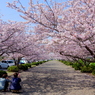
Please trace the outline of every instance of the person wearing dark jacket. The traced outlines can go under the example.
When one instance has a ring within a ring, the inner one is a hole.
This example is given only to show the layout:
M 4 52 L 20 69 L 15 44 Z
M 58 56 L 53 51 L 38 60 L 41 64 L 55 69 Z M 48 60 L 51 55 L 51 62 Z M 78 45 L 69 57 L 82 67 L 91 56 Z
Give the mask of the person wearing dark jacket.
M 21 78 L 18 77 L 19 74 L 18 73 L 14 73 L 14 77 L 12 78 L 10 86 L 10 90 L 13 92 L 19 92 L 20 89 L 21 91 L 21 84 L 20 86 Z

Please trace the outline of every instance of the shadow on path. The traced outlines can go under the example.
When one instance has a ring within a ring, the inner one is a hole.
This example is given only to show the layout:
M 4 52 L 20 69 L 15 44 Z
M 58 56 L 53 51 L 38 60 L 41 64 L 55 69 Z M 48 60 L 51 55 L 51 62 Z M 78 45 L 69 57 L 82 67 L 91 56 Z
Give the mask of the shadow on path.
M 28 71 L 24 72 L 21 73 L 22 82 L 23 90 L 24 90 L 23 93 L 19 93 L 19 94 L 20 95 L 67 95 L 72 92 L 73 91 L 84 91 L 86 88 L 86 91 L 89 91 L 89 93 L 91 92 L 92 94 L 84 94 L 86 93 L 85 91 L 83 95 L 91 95 L 95 95 L 94 88 L 95 90 L 95 77 L 91 76 L 88 75 L 84 73 L 80 73 L 79 71 L 75 71 L 74 69 L 63 64 L 57 61 L 49 61 L 51 62 L 46 62 L 46 63 L 30 69 Z M 14 94 L 10 92 L 6 93 L 2 93 L 2 94 L 0 92 L 0 95 L 18 95 L 18 94 Z M 81 95 L 83 94 L 76 93 L 78 94 L 71 94 L 74 95 Z
M 23 86 L 25 89 L 25 95 L 27 92 L 27 95 L 65 95 L 71 91 L 74 90 L 83 90 L 85 88 L 89 88 L 89 90 L 91 89 L 95 89 L 95 77 L 90 76 L 83 73 L 81 73 L 72 69 L 70 70 L 71 67 L 66 67 L 66 69 L 61 70 L 54 68 L 53 69 L 49 67 L 48 68 L 46 63 L 46 66 L 44 63 L 44 66 L 39 67 L 41 66 L 39 66 L 30 70 L 31 71 L 28 71 L 32 73 L 28 73 L 27 71 L 28 75 L 25 79 L 24 81 L 23 79 Z M 64 66 L 63 68 L 65 68 Z

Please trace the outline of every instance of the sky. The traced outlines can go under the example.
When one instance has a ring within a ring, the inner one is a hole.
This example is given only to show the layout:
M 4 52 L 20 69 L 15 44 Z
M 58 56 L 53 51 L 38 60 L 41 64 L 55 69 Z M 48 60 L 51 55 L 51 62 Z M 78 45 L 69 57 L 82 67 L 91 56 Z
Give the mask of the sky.
M 15 10 L 8 7 L 7 6 L 7 2 L 11 2 L 11 3 L 15 0 L 0 0 L 0 16 L 2 20 L 6 21 L 10 20 L 15 21 L 23 21 L 25 20 L 18 15 L 20 14 L 22 13 L 20 13 Z M 30 0 L 23 0 L 24 1 L 23 4 L 24 6 L 28 7 L 28 1 Z M 22 0 L 21 0 L 21 1 L 22 1 Z
M 7 7 L 7 2 L 9 2 L 12 3 L 14 0 L 0 0 L 0 16 L 3 21 L 13 20 L 12 21 L 26 21 L 22 18 L 19 15 L 22 13 L 17 12 L 16 10 L 12 9 L 11 8 Z M 28 5 L 29 0 L 20 0 L 22 4 L 26 7 L 30 6 Z M 43 0 L 37 0 L 41 2 L 44 3 L 44 1 Z M 62 0 L 56 0 L 58 2 L 62 1 Z M 63 0 L 63 1 L 67 1 L 67 0 Z M 36 0 L 33 0 L 35 2 Z M 17 1 L 15 0 L 15 1 Z

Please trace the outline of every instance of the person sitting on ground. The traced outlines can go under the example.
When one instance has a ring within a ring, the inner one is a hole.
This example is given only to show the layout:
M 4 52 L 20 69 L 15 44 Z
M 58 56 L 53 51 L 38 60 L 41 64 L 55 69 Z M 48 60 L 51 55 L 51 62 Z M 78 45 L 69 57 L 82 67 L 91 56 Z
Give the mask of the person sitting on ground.
M 19 92 L 20 89 L 21 91 L 21 84 L 20 86 L 21 78 L 19 78 L 19 74 L 17 73 L 12 74 L 14 75 L 14 76 L 11 81 L 10 88 L 11 91 L 14 92 Z
M 8 75 L 7 74 L 3 74 L 1 78 L 0 79 L 0 90 L 3 91 L 8 91 L 9 82 L 12 82 L 8 79 Z

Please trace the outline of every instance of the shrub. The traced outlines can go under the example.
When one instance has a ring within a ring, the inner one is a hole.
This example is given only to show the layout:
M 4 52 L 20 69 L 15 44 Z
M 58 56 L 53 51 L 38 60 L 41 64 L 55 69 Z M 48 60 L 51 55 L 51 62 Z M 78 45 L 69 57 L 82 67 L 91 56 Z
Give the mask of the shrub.
M 37 62 L 33 62 L 30 64 L 34 65 L 37 65 Z
M 39 65 L 39 62 L 32 62 L 32 65 Z
M 61 62 L 67 65 L 72 65 L 72 62 L 68 61 L 60 60 Z
M 7 74 L 7 72 L 2 70 L 0 70 L 0 76 L 1 78 L 3 74 Z
M 27 63 L 25 64 L 24 65 L 31 68 L 31 64 L 29 63 Z
M 37 62 L 33 62 L 31 63 L 32 67 L 34 65 L 38 66 L 37 65 L 47 62 L 48 61 L 39 61 Z
M 81 59 L 77 60 L 80 62 L 78 63 L 83 63 L 84 65 L 84 61 Z
M 18 67 L 19 69 L 24 71 L 28 70 L 28 67 L 24 64 L 20 64 Z
M 92 74 L 95 75 L 95 70 L 94 71 L 93 69 Z
M 90 65 L 89 66 L 93 69 L 91 70 L 95 70 L 95 63 L 90 63 Z
M 81 68 L 81 64 L 77 63 L 73 63 L 72 67 L 76 70 L 80 70 Z
M 91 63 L 88 65 L 92 66 L 95 66 L 95 63 Z
M 20 69 L 16 66 L 11 66 L 7 68 L 8 71 L 13 72 L 18 72 L 19 70 Z
M 81 72 L 90 73 L 92 73 L 92 68 L 90 67 L 85 66 L 81 68 Z

